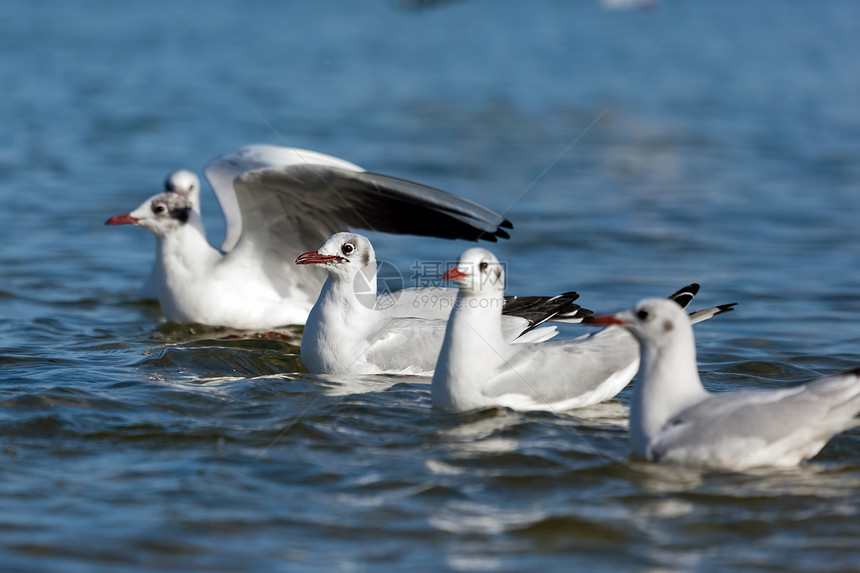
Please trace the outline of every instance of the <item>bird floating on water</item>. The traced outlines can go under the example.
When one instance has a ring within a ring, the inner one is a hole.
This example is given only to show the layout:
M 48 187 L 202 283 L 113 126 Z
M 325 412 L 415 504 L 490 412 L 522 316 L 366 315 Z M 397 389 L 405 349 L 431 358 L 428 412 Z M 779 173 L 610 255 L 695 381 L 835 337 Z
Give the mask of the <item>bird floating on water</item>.
M 376 282 L 377 263 L 374 250 L 368 238 L 355 233 L 337 233 L 328 239 L 318 250 L 302 254 L 295 260 L 298 265 L 317 265 L 323 268 L 329 275 L 305 325 L 301 345 L 301 357 L 306 368 L 313 373 L 344 375 L 388 373 L 428 375 L 433 373 L 442 344 L 447 318 L 456 300 L 454 289 L 431 289 L 434 294 L 432 308 L 426 308 L 425 288 L 408 289 L 394 293 L 396 314 L 389 310 L 379 310 Z M 555 326 L 541 326 L 549 320 L 578 322 L 591 313 L 573 302 L 579 295 L 570 292 L 553 297 L 512 297 L 499 303 L 507 313 L 500 318 L 500 334 L 507 342 L 520 343 L 544 341 L 558 334 Z M 420 316 L 408 316 L 409 309 L 415 309 Z
M 456 239 L 493 241 L 509 237 L 510 221 L 478 204 L 434 188 L 380 174 L 370 173 L 347 161 L 311 151 L 265 145 L 250 145 L 210 162 L 204 169 L 227 220 L 227 234 L 220 250 L 208 244 L 200 214 L 200 181 L 191 171 L 177 171 L 166 180 L 166 192 L 151 197 L 132 212 L 109 218 L 106 225 L 133 224 L 148 230 L 157 237 L 156 260 L 147 287 L 154 292 L 168 321 L 245 329 L 267 329 L 290 324 L 304 324 L 325 279 L 324 272 L 297 272 L 290 263 L 294 255 L 315 248 L 333 233 L 355 227 L 392 233 L 422 235 Z
M 628 384 L 639 366 L 639 352 L 635 339 L 621 328 L 610 328 L 570 340 L 553 340 L 539 344 L 514 345 L 503 335 L 501 305 L 504 289 L 504 269 L 493 254 L 483 248 L 472 248 L 462 254 L 457 265 L 446 272 L 445 278 L 456 281 L 459 287 L 458 300 L 450 317 L 432 383 L 432 402 L 434 407 L 449 411 L 465 411 L 480 408 L 499 406 L 520 410 L 564 410 L 592 405 L 612 398 Z M 691 302 L 699 287 L 695 283 L 675 293 L 668 303 L 674 306 L 689 324 L 728 311 L 732 305 L 706 309 L 687 317 L 681 308 Z
M 633 395 L 630 416 L 630 435 L 633 452 L 647 460 L 720 470 L 740 471 L 762 466 L 793 466 L 816 455 L 833 435 L 860 424 L 855 417 L 860 410 L 860 368 L 793 387 L 776 390 L 748 390 L 712 393 L 704 388 L 698 374 L 693 331 L 677 306 L 660 299 L 644 299 L 632 310 L 613 315 L 597 315 L 585 320 L 596 325 L 625 327 L 639 342 L 642 359 Z

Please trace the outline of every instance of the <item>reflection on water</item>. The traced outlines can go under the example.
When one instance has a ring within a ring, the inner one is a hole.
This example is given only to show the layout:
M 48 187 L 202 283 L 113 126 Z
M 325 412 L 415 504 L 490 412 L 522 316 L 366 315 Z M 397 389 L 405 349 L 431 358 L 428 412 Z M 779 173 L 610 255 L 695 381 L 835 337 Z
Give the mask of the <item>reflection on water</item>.
M 447 443 L 453 454 L 458 458 L 480 457 L 486 454 L 502 454 L 515 451 L 520 443 L 516 440 L 499 436 L 506 430 L 515 426 L 521 421 L 522 414 L 502 409 L 492 409 L 483 413 L 475 419 L 466 422 L 454 427 L 444 429 L 439 432 L 440 439 Z

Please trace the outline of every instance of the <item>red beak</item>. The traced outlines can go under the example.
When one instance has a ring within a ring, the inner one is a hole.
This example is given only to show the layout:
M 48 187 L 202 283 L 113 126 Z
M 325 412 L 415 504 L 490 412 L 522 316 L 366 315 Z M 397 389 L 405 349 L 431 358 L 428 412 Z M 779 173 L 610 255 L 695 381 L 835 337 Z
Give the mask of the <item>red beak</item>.
M 306 264 L 321 264 L 337 260 L 341 257 L 328 255 L 323 255 L 315 251 L 313 252 L 307 252 L 298 256 L 295 262 L 299 265 Z
M 468 274 L 461 271 L 456 267 L 452 267 L 452 268 L 446 271 L 442 276 L 442 280 L 455 280 L 466 277 L 471 276 Z
M 109 218 L 105 223 L 105 225 L 113 225 L 132 224 L 136 224 L 139 219 L 128 214 L 122 214 Z
M 627 322 L 618 318 L 614 315 L 608 314 L 602 314 L 600 315 L 594 315 L 584 318 L 582 322 L 584 324 L 590 324 L 596 326 L 602 326 L 623 325 Z

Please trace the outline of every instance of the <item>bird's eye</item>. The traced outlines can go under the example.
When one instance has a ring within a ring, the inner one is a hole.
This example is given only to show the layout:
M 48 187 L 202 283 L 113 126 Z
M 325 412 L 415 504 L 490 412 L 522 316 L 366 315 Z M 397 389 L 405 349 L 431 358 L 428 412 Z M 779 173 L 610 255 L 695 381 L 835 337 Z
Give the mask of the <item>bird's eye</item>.
M 489 265 L 488 262 L 484 261 L 479 264 L 479 269 L 481 272 L 485 272 L 488 268 Z
M 650 316 L 648 311 L 644 309 L 640 309 L 636 314 L 637 318 L 641 320 L 648 320 Z
M 189 187 L 189 191 L 194 191 L 196 187 L 195 184 L 190 184 Z
M 156 204 L 154 205 L 153 205 L 152 209 L 155 214 L 163 214 L 166 210 L 166 209 L 165 205 L 161 204 Z
M 355 246 L 351 243 L 347 243 L 342 246 L 342 251 L 344 255 L 349 255 L 355 250 Z

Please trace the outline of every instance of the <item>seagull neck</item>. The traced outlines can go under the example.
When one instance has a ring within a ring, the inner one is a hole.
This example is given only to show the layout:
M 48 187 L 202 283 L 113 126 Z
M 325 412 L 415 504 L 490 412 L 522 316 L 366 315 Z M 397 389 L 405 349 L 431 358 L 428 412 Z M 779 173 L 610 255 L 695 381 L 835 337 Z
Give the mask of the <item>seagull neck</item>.
M 657 344 L 640 342 L 641 360 L 638 378 L 635 385 L 630 411 L 630 429 L 633 448 L 640 456 L 647 457 L 648 443 L 662 430 L 666 423 L 679 413 L 705 399 L 709 394 L 701 383 L 697 366 L 695 344 L 691 326 L 685 325 Z
M 353 281 L 337 279 L 329 275 L 323 286 L 319 296 L 306 321 L 301 342 L 301 352 L 302 360 L 310 372 L 319 373 L 339 373 L 356 367 L 362 355 L 368 350 L 369 338 L 380 325 L 382 314 L 364 305 L 356 295 Z
M 193 226 L 205 240 L 206 234 L 204 224 L 198 207 L 197 209 L 192 209 L 190 215 L 187 226 Z
M 340 325 L 339 330 L 350 331 L 354 332 L 364 326 L 368 326 L 374 323 L 370 318 L 374 317 L 378 313 L 372 307 L 371 297 L 375 300 L 375 293 L 361 294 L 361 301 L 356 291 L 355 281 L 349 280 L 337 280 L 329 275 L 324 284 L 312 313 L 316 315 L 316 320 L 323 321 L 333 326 Z
M 445 336 L 431 386 L 432 401 L 435 406 L 446 410 L 463 411 L 483 406 L 483 385 L 496 368 L 504 364 L 509 352 L 508 345 L 502 336 L 501 317 L 504 301 L 502 293 L 478 296 L 461 293 L 458 296 L 447 326 Z
M 478 337 L 492 347 L 496 348 L 507 345 L 502 334 L 502 309 L 504 305 L 504 295 L 500 292 L 489 295 L 485 294 L 479 295 L 459 293 L 450 320 L 470 336 Z
M 156 258 L 156 266 L 161 268 L 166 277 L 182 271 L 198 274 L 210 269 L 223 256 L 208 243 L 200 227 L 187 224 L 170 233 L 157 239 Z

